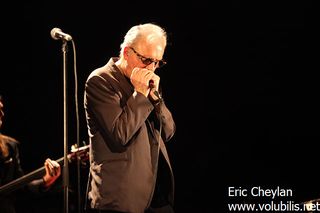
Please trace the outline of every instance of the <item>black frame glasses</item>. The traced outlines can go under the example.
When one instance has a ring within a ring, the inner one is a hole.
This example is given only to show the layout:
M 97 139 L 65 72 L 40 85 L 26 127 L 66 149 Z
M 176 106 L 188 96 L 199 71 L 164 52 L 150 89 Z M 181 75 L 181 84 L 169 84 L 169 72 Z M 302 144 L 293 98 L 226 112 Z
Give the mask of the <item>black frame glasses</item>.
M 156 67 L 159 68 L 163 67 L 167 62 L 163 60 L 157 60 L 152 58 L 148 58 L 144 56 L 143 56 L 136 51 L 133 47 L 129 47 L 138 57 L 143 64 L 147 66 L 153 63 L 155 63 Z

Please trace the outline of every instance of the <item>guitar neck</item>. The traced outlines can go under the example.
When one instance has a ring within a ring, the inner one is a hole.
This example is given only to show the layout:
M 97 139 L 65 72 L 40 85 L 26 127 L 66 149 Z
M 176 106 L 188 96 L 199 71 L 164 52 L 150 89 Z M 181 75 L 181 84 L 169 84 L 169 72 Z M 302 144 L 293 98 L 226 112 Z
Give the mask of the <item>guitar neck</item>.
M 45 166 L 42 167 L 29 173 L 2 186 L 0 186 L 0 195 L 3 195 L 11 192 L 26 185 L 30 182 L 36 179 L 38 179 L 44 176 L 45 174 Z M 60 165 L 64 160 L 64 159 L 63 157 L 57 160 L 56 160 Z
M 38 179 L 44 176 L 46 171 L 45 170 L 45 166 L 42 167 L 29 173 L 6 184 L 2 186 L 0 186 L 0 197 L 6 194 L 14 191 L 22 187 L 32 181 L 36 179 Z M 88 160 L 88 155 L 89 145 L 88 145 L 81 147 L 77 148 L 73 148 L 71 153 L 67 155 L 67 158 L 68 162 L 72 161 L 73 159 L 80 160 L 85 159 L 83 160 Z M 60 165 L 64 163 L 64 157 L 61 158 L 55 161 L 60 164 Z

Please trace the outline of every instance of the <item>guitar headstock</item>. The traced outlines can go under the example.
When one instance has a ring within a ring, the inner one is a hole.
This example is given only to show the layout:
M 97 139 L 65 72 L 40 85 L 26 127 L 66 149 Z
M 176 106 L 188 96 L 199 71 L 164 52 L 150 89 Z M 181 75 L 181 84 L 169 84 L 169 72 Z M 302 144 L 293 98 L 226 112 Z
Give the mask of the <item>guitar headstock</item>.
M 86 163 L 89 159 L 89 145 L 87 145 L 79 147 L 75 144 L 71 146 L 71 153 L 69 154 L 68 155 L 69 162 L 75 160 L 79 160 L 82 164 L 86 164 Z

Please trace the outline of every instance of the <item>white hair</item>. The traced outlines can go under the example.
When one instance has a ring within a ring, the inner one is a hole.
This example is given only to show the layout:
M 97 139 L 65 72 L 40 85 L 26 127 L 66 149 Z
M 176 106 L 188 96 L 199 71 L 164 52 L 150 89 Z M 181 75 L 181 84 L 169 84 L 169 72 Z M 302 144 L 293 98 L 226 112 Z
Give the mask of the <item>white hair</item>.
M 151 23 L 144 23 L 146 24 L 142 24 L 136 25 L 129 29 L 129 30 L 126 34 L 123 42 L 120 46 L 120 56 L 122 55 L 125 47 L 134 45 L 135 43 L 141 39 L 148 39 L 149 36 L 152 37 L 155 35 L 158 37 L 162 37 L 164 41 L 164 46 L 166 46 L 167 40 L 167 35 L 165 30 L 161 27 L 155 24 Z

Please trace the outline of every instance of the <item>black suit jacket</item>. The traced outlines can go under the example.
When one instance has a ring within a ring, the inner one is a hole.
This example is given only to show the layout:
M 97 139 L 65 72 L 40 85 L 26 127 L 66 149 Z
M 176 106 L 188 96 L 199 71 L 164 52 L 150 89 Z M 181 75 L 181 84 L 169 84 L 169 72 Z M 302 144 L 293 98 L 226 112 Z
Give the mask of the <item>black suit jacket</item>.
M 157 111 L 162 113 L 155 113 L 155 106 L 143 95 L 134 91 L 133 87 L 129 80 L 122 74 L 115 64 L 116 58 L 111 58 L 106 65 L 93 71 L 88 78 L 85 87 L 85 94 L 84 101 L 90 144 L 90 165 L 91 179 L 89 195 L 92 208 L 114 210 L 124 212 L 141 213 L 150 205 L 154 191 L 157 176 L 159 153 L 163 154 L 167 167 L 170 172 L 170 187 L 168 195 L 167 195 L 169 202 L 173 203 L 174 191 L 173 175 L 167 151 L 164 142 L 170 140 L 175 131 L 175 124 L 171 113 L 163 102 L 157 106 Z M 159 129 L 161 123 L 161 138 Z

